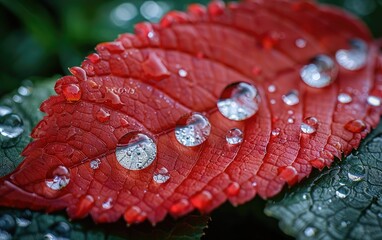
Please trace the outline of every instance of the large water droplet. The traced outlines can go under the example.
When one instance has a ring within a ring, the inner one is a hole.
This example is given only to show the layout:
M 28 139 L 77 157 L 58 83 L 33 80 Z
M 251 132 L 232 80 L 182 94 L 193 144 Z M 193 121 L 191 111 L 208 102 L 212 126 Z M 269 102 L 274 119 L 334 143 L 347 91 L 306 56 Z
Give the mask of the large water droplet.
M 185 146 L 191 146 L 189 147 L 197 146 L 201 144 L 206 141 L 209 135 L 211 130 L 211 126 L 207 118 L 199 113 L 192 113 L 181 118 L 178 122 L 175 131 L 175 135 L 178 142 Z
M 78 84 L 70 84 L 62 86 L 62 91 L 64 95 L 64 96 L 68 102 L 75 102 L 80 100 L 82 95 L 82 92 Z
M 0 117 L 0 142 L 2 142 L 2 147 L 11 147 L 15 145 L 24 131 L 24 127 L 23 122 L 19 115 L 11 113 L 4 116 Z
M 376 96 L 368 96 L 367 100 L 368 104 L 375 107 L 379 107 L 380 106 L 382 101 L 381 98 L 380 98 Z
M 12 109 L 6 106 L 0 106 L 0 117 L 2 117 L 11 113 L 12 113 Z
M 364 167 L 361 165 L 353 165 L 349 170 L 348 174 L 348 178 L 353 181 L 361 181 L 364 177 L 366 172 Z
M 359 133 L 365 130 L 367 126 L 366 125 L 364 121 L 360 120 L 352 120 L 345 124 L 344 128 L 349 131 L 355 133 Z
M 318 121 L 317 118 L 313 117 L 308 117 L 304 119 L 303 123 L 301 123 L 301 128 L 300 126 L 301 132 L 302 132 L 306 134 L 312 134 L 316 132 L 317 130 L 318 125 Z
M 350 49 L 346 50 L 345 49 L 341 49 L 336 52 L 336 59 L 339 64 L 344 68 L 348 70 L 356 70 L 360 69 L 365 66 L 367 60 L 367 56 L 368 50 L 367 45 L 363 40 L 359 39 L 354 39 L 350 40 Z
M 163 167 L 157 170 L 156 171 L 153 176 L 153 180 L 157 183 L 159 184 L 167 182 L 170 178 L 170 175 L 167 169 L 168 168 Z
M 300 71 L 300 75 L 302 79 L 308 86 L 316 88 L 322 88 L 327 86 L 331 84 L 336 78 L 338 74 L 338 69 L 333 60 L 329 56 L 325 55 L 318 55 L 308 64 L 303 67 Z
M 282 97 L 283 102 L 289 106 L 291 106 L 295 105 L 299 103 L 299 94 L 297 90 L 292 90 L 290 91 L 284 95 Z
M 47 177 L 46 178 L 45 183 L 47 187 L 53 190 L 59 190 L 65 187 L 69 184 L 70 180 L 70 173 L 68 169 L 65 166 L 61 165 L 57 167 L 52 169 L 51 171 L 47 173 Z
M 260 99 L 258 91 L 256 87 L 248 83 L 243 82 L 239 82 L 228 85 L 223 91 L 217 104 L 219 110 L 222 115 L 231 120 L 241 121 L 251 117 L 257 113 L 259 107 Z
M 243 140 L 243 133 L 240 129 L 236 128 L 232 128 L 234 129 L 230 129 L 227 133 L 226 138 L 227 143 L 234 145 L 237 144 L 241 143 Z
M 99 168 L 100 164 L 101 164 L 101 160 L 100 159 L 96 159 L 91 161 L 90 162 L 90 168 L 94 170 Z
M 304 231 L 304 235 L 307 237 L 312 237 L 316 234 L 317 230 L 316 228 L 312 227 L 307 227 Z
M 338 188 L 336 192 L 336 196 L 339 198 L 343 199 L 347 197 L 350 193 L 350 191 L 351 191 L 349 187 L 345 186 L 342 186 Z
M 349 94 L 345 93 L 340 93 L 337 97 L 338 102 L 345 104 L 352 102 L 352 98 Z
M 136 132 L 132 132 L 127 134 L 120 139 L 116 149 L 116 156 L 117 160 L 121 165 L 123 167 L 130 170 L 138 170 L 146 168 L 152 164 L 156 157 L 157 151 L 157 147 L 153 139 L 146 135 L 142 133 Z

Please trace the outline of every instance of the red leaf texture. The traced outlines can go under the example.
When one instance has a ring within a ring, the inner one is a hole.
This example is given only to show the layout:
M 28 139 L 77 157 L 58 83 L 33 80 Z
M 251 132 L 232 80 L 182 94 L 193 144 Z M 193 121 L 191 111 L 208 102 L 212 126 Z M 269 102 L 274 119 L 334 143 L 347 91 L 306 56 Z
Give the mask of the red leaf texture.
M 207 7 L 192 4 L 186 13 L 171 11 L 158 24 L 144 23 L 136 25 L 135 34 L 122 34 L 116 41 L 98 44 L 96 53 L 90 54 L 80 67 L 70 68 L 72 75 L 59 79 L 55 87 L 57 95 L 51 97 L 41 105 L 41 110 L 47 114 L 32 132 L 33 142 L 22 152 L 26 160 L 12 173 L 0 180 L 0 205 L 53 211 L 66 208 L 70 218 L 80 218 L 90 214 L 96 222 L 112 222 L 123 216 L 128 223 L 137 223 L 147 219 L 153 223 L 160 221 L 169 213 L 175 217 L 181 216 L 195 209 L 208 213 L 227 200 L 236 205 L 250 200 L 256 195 L 267 198 L 279 193 L 285 184 L 293 185 L 309 175 L 313 167 L 321 169 L 359 145 L 360 141 L 378 122 L 381 111 L 382 75 L 378 44 L 373 42 L 368 30 L 357 20 L 340 10 L 306 1 L 253 1 L 237 3 L 212 2 Z

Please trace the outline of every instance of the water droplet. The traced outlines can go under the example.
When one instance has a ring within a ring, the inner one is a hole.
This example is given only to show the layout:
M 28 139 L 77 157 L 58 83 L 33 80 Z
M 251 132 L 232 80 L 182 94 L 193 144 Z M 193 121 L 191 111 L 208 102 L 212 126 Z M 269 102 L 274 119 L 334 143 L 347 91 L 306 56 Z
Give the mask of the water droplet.
M 346 50 L 345 49 L 341 49 L 336 52 L 336 59 L 339 64 L 340 65 L 344 68 L 351 71 L 358 70 L 365 66 L 367 59 L 367 55 L 368 51 L 366 43 L 363 40 L 359 39 L 353 39 L 349 41 L 350 45 L 350 49 Z
M 94 170 L 99 168 L 100 164 L 101 164 L 101 160 L 100 159 L 96 159 L 91 161 L 90 162 L 90 168 Z
M 253 186 L 251 187 L 257 187 L 257 182 L 255 181 L 253 181 L 251 185 Z
M 203 190 L 203 191 L 195 195 L 191 198 L 191 202 L 193 206 L 202 211 L 209 205 L 212 200 L 212 195 L 209 191 L 205 190 Z
M 273 106 L 274 105 L 276 104 L 276 100 L 275 99 L 271 99 L 270 102 Z
M 366 128 L 366 123 L 361 120 L 352 120 L 345 124 L 344 128 L 349 131 L 355 133 L 359 133 L 365 130 Z
M 291 115 L 295 114 L 294 113 L 294 111 L 292 110 L 288 110 L 288 114 Z
M 32 212 L 29 210 L 25 210 L 20 216 L 16 218 L 16 223 L 18 227 L 27 227 L 31 224 L 32 220 Z
M 0 229 L 0 240 L 10 240 L 12 239 L 12 235 L 6 231 L 4 231 Z
M 274 136 L 278 136 L 280 134 L 281 130 L 280 128 L 276 128 L 272 130 L 271 135 Z
M 132 223 L 136 223 L 143 222 L 146 218 L 146 213 L 142 211 L 139 207 L 135 206 L 132 206 L 126 210 L 124 214 L 124 218 L 126 222 L 131 224 Z
M 122 27 L 128 24 L 130 20 L 134 19 L 137 16 L 138 12 L 138 11 L 135 5 L 131 3 L 126 2 L 119 5 L 111 11 L 110 16 L 111 21 L 116 25 Z
M 7 214 L 4 214 L 0 215 L 0 230 L 2 230 L 9 231 L 9 232 L 13 231 L 16 226 L 16 223 L 14 219 L 11 215 Z
M 74 212 L 73 214 L 74 218 L 83 218 L 88 215 L 88 214 L 93 207 L 95 203 L 93 196 L 89 195 L 85 195 L 80 198 L 78 202 L 75 206 Z
M 307 237 L 312 237 L 316 234 L 317 230 L 316 228 L 312 227 L 307 227 L 304 231 L 304 235 Z
M 12 100 L 16 103 L 22 103 L 23 102 L 23 98 L 19 95 L 14 95 L 12 98 Z
M 30 96 L 32 92 L 32 88 L 25 86 L 21 86 L 17 89 L 19 90 L 17 91 L 19 95 L 26 97 L 26 96 Z
M 83 68 L 79 67 L 71 67 L 73 68 L 69 68 L 70 73 L 74 76 L 79 80 L 81 81 L 85 81 L 87 80 L 87 76 L 85 70 Z
M 337 99 L 339 102 L 344 104 L 352 102 L 352 98 L 349 94 L 345 93 L 340 93 L 337 97 Z
M 153 1 L 146 1 L 141 5 L 140 10 L 140 12 L 143 17 L 149 20 L 154 22 L 159 20 L 162 16 L 163 14 L 169 10 L 169 6 L 165 3 Z
M 102 203 L 102 208 L 107 210 L 108 209 L 112 208 L 113 204 L 113 200 L 110 196 L 106 201 Z
M 87 58 L 88 59 L 94 64 L 98 63 L 99 61 L 100 63 L 101 57 L 96 53 L 92 53 L 88 55 Z
M 282 97 L 283 102 L 289 106 L 291 106 L 295 105 L 299 103 L 299 94 L 297 90 L 292 90 L 290 91 L 284 95 Z
M 167 169 L 168 168 L 163 167 L 157 170 L 156 171 L 153 176 L 153 180 L 157 183 L 159 184 L 167 182 L 170 178 L 170 175 Z
M 329 56 L 325 55 L 318 55 L 308 64 L 303 67 L 300 71 L 300 75 L 302 79 L 308 86 L 316 88 L 322 88 L 327 86 L 331 84 L 336 78 L 338 74 L 338 69 L 333 60 Z
M 157 152 L 157 147 L 154 141 L 148 136 L 144 134 L 136 132 L 132 132 L 127 134 L 120 139 L 116 149 L 116 156 L 117 160 L 121 165 L 123 167 L 130 170 L 138 170 L 143 169 L 151 165 L 154 160 L 155 160 Z
M 364 177 L 366 172 L 364 167 L 361 165 L 355 165 L 351 167 L 350 168 L 348 174 L 348 178 L 353 181 L 361 181 Z
M 71 230 L 71 226 L 66 222 L 61 221 L 61 222 L 56 223 L 49 227 L 49 231 L 44 237 L 45 239 L 54 240 L 69 240 L 70 238 Z
M 193 113 L 185 116 L 180 119 L 177 124 L 175 131 L 175 135 L 178 142 L 185 146 L 191 146 L 189 147 L 197 146 L 201 144 L 206 141 L 209 135 L 211 130 L 211 126 L 207 118 L 199 113 Z
M 172 214 L 177 215 L 181 215 L 185 214 L 189 209 L 190 211 L 190 202 L 186 199 L 182 199 L 176 203 L 175 204 L 171 206 L 170 211 Z
M 82 92 L 78 84 L 70 84 L 62 86 L 62 91 L 67 101 L 71 102 L 75 102 L 80 100 L 82 95 Z
M 378 215 L 379 218 L 382 218 L 382 212 L 379 212 Z
M 307 198 L 307 194 L 303 194 L 302 198 L 304 199 L 302 200 L 306 200 Z
M 268 92 L 272 93 L 276 92 L 276 86 L 274 85 L 269 85 L 268 88 Z
M 48 173 L 46 178 L 45 183 L 47 187 L 53 190 L 59 190 L 65 187 L 69 184 L 70 180 L 70 173 L 68 169 L 65 166 L 61 165 L 55 168 L 54 168 L 49 172 Z
M 110 117 L 110 113 L 106 110 L 105 111 L 102 107 L 96 114 L 96 117 L 99 122 L 104 123 L 108 121 L 109 121 Z
M 178 74 L 179 76 L 184 78 L 187 77 L 188 73 L 187 71 L 183 69 L 179 69 L 178 72 Z
M 243 82 L 239 82 L 228 85 L 223 91 L 217 104 L 219 110 L 222 115 L 231 120 L 241 121 L 249 118 L 256 114 L 259 107 L 260 99 L 258 91 L 256 87 L 248 83 Z
M 16 145 L 20 138 L 20 137 L 24 131 L 24 127 L 23 122 L 19 115 L 11 113 L 4 116 L 0 117 L 0 142 L 2 142 L 2 147 L 4 148 L 11 147 L 15 145 Z
M 375 107 L 379 107 L 381 104 L 381 100 L 382 102 L 381 98 L 380 98 L 376 96 L 368 96 L 367 100 L 368 104 Z
M 338 188 L 336 192 L 336 196 L 339 198 L 343 199 L 347 197 L 350 193 L 351 189 L 346 186 L 342 186 Z
M 340 226 L 340 227 L 344 228 L 348 226 L 348 223 L 345 221 L 341 221 Z
M 305 48 L 307 43 L 305 39 L 299 38 L 297 40 L 296 38 L 295 45 L 299 48 Z
M 287 120 L 288 123 L 293 124 L 295 121 L 294 117 L 289 117 Z
M 0 117 L 2 117 L 11 113 L 12 113 L 12 109 L 6 106 L 0 106 Z
M 241 143 L 243 140 L 243 133 L 240 129 L 236 128 L 232 128 L 234 129 L 230 129 L 227 133 L 226 138 L 227 143 L 234 145 L 237 144 Z
M 313 117 L 308 117 L 304 119 L 303 123 L 301 123 L 301 128 L 300 126 L 301 132 L 302 132 L 306 134 L 312 134 L 316 132 L 317 130 L 318 125 L 318 121 L 317 118 Z
M 240 191 L 240 187 L 239 183 L 235 182 L 233 182 L 229 184 L 225 191 L 226 192 L 228 196 L 234 196 L 238 195 Z
M 170 76 L 170 73 L 166 66 L 165 62 L 164 64 L 164 59 L 159 56 L 154 52 L 151 52 L 146 60 L 141 64 L 143 72 L 149 79 L 153 79 L 159 81 L 164 79 Z
M 289 183 L 287 184 L 292 184 L 296 182 L 297 181 L 298 173 L 296 169 L 292 166 L 287 166 L 285 167 L 280 167 L 278 171 L 279 172 L 278 176 L 283 180 L 287 182 Z
M 310 161 L 310 164 L 314 167 L 321 170 L 322 169 L 326 166 L 325 161 L 325 159 L 321 158 L 317 158 L 315 159 Z

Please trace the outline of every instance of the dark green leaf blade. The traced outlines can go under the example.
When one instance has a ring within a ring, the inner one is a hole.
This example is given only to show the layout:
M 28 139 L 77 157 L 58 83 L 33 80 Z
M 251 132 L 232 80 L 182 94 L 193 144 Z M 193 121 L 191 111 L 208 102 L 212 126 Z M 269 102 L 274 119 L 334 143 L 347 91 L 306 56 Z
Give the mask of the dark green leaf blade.
M 39 109 L 39 107 L 42 101 L 54 93 L 53 87 L 54 85 L 54 81 L 45 81 L 33 87 L 31 81 L 26 81 L 24 85 L 20 87 L 17 91 L 0 100 L 0 124 L 3 125 L 3 123 L 10 114 L 15 114 L 21 118 L 23 123 L 22 125 L 23 131 L 19 137 L 10 139 L 1 134 L 0 139 L 0 176 L 4 176 L 14 170 L 16 167 L 23 159 L 20 155 L 21 152 L 31 140 L 30 136 L 31 130 L 42 118 L 43 114 Z M 11 113 L 7 112 L 11 110 Z
M 358 150 L 341 162 L 336 164 L 330 169 L 326 169 L 290 191 L 281 199 L 269 202 L 265 210 L 267 215 L 272 216 L 281 220 L 280 226 L 284 232 L 300 239 L 382 239 L 382 184 L 380 180 L 382 179 L 382 122 L 378 127 L 367 137 Z

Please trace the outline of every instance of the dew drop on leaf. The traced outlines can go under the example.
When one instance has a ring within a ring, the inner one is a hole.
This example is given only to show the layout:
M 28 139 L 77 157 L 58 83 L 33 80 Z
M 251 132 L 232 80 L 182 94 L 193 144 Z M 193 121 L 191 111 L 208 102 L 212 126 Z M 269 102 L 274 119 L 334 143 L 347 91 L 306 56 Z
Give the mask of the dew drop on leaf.
M 16 226 L 16 224 L 15 220 L 11 215 L 7 214 L 3 214 L 1 215 L 0 216 L 0 230 L 4 230 L 6 232 L 10 231 L 9 232 L 13 231 Z
M 110 196 L 106 201 L 102 203 L 102 208 L 107 210 L 108 209 L 112 208 L 113 204 L 113 200 Z
M 3 148 L 11 147 L 15 145 L 19 140 L 19 139 L 24 131 L 24 125 L 22 120 L 19 115 L 11 113 L 3 116 L 0 116 L 0 141 L 2 145 Z
M 3 240 L 10 240 L 12 239 L 12 235 L 6 231 L 5 231 L 1 229 L 0 230 L 0 239 Z
M 321 158 L 317 158 L 312 160 L 311 159 L 310 163 L 312 166 L 318 169 L 323 169 L 325 166 L 325 159 Z
M 302 68 L 300 72 L 300 76 L 304 83 L 311 87 L 318 88 L 322 88 L 330 85 L 336 78 L 338 74 L 338 69 L 333 60 L 329 56 L 325 55 L 318 55 L 309 63 Z
M 170 211 L 172 213 L 176 215 L 180 215 L 185 213 L 186 211 L 190 209 L 190 202 L 186 199 L 182 199 L 178 201 L 178 202 L 171 206 Z
M 99 122 L 104 123 L 108 121 L 109 121 L 110 117 L 110 113 L 107 111 L 101 108 L 96 114 L 96 117 Z
M 309 237 L 314 237 L 317 231 L 317 229 L 313 227 L 308 227 L 304 230 L 304 234 L 305 236 L 311 238 Z
M 205 142 L 210 134 L 211 128 L 210 122 L 206 117 L 199 113 L 193 113 L 186 115 L 180 119 L 177 123 L 175 130 L 175 136 L 178 142 L 183 145 L 190 147 L 197 146 Z
M 223 91 L 218 101 L 217 105 L 219 110 L 222 115 L 231 120 L 239 121 L 247 119 L 251 117 L 257 113 L 259 107 L 260 99 L 258 91 L 256 87 L 248 83 L 243 82 L 239 82 L 228 85 Z
M 346 50 L 345 49 L 341 49 L 336 52 L 336 60 L 340 66 L 341 65 L 344 68 L 351 71 L 358 70 L 365 66 L 367 59 L 368 48 L 366 43 L 363 40 L 359 39 L 353 39 L 351 40 L 350 41 L 350 49 Z
M 90 162 L 90 168 L 94 170 L 99 168 L 100 164 L 101 164 L 101 160 L 100 159 L 96 159 L 91 161 Z
M 342 186 L 338 188 L 335 193 L 337 197 L 342 199 L 347 197 L 350 193 L 350 191 L 351 191 L 349 187 L 345 186 Z
M 62 91 L 64 95 L 64 96 L 68 102 L 75 102 L 80 100 L 82 95 L 82 92 L 78 84 L 70 84 L 62 86 Z
M 32 222 L 32 217 L 33 219 L 32 212 L 29 210 L 25 210 L 20 216 L 16 218 L 16 223 L 18 227 L 28 227 Z
M 297 40 L 296 38 L 295 45 L 299 48 L 305 48 L 307 43 L 305 39 L 299 38 Z
M 287 121 L 289 124 L 293 124 L 295 121 L 294 117 L 289 117 L 287 120 Z
M 355 133 L 359 133 L 365 130 L 366 129 L 366 125 L 364 121 L 360 120 L 352 120 L 345 124 L 344 128 L 349 131 Z
M 275 137 L 279 135 L 281 131 L 281 129 L 280 128 L 276 128 L 271 131 L 271 135 Z
M 153 174 L 153 179 L 156 183 L 161 184 L 166 182 L 170 179 L 170 175 L 168 170 L 166 169 L 168 168 L 163 167 L 155 171 L 154 176 Z
M 125 168 L 129 170 L 138 170 L 146 168 L 152 164 L 156 157 L 157 153 L 157 147 L 153 139 L 146 135 L 142 133 L 136 132 L 130 132 L 122 137 L 119 141 L 116 150 L 116 158 L 120 165 Z
M 299 94 L 297 90 L 292 90 L 286 93 L 286 94 L 282 96 L 282 99 L 285 104 L 289 106 L 293 106 L 299 103 L 300 99 L 299 101 Z
M 268 88 L 268 92 L 272 93 L 276 92 L 276 86 L 274 85 L 269 85 Z
M 241 143 L 243 140 L 243 133 L 240 129 L 236 128 L 233 128 L 228 131 L 226 135 L 226 140 L 228 144 L 235 145 Z
M 2 117 L 11 113 L 12 113 L 12 109 L 6 106 L 0 106 L 0 117 Z
M 308 134 L 312 134 L 316 132 L 317 130 L 318 125 L 318 121 L 317 118 L 313 117 L 308 117 L 304 119 L 303 123 L 301 123 L 301 127 L 300 128 L 302 133 Z
M 30 96 L 32 92 L 32 88 L 30 88 L 26 86 L 20 86 L 17 91 L 20 96 L 25 96 L 23 97 Z
M 233 182 L 229 184 L 225 191 L 226 192 L 228 196 L 236 196 L 240 191 L 240 187 L 239 183 L 235 182 Z
M 337 97 L 338 102 L 345 104 L 352 102 L 352 98 L 349 94 L 345 93 L 340 93 Z
M 59 190 L 65 187 L 69 184 L 70 180 L 70 172 L 65 166 L 61 165 L 59 166 L 54 168 L 50 171 L 47 174 L 45 181 L 46 186 L 51 189 L 54 190 Z
M 376 96 L 368 96 L 367 100 L 368 104 L 375 107 L 379 107 L 380 106 L 382 101 L 381 98 L 380 98 Z
M 71 230 L 71 226 L 67 223 L 62 221 L 57 223 L 56 223 L 49 227 L 49 231 L 44 237 L 44 239 L 49 240 L 69 240 L 70 238 Z
M 348 174 L 348 178 L 353 181 L 361 181 L 364 177 L 366 172 L 365 168 L 361 165 L 355 165 L 351 167 L 350 168 Z
M 212 195 L 209 191 L 205 190 L 203 190 L 203 191 L 195 195 L 191 198 L 191 202 L 193 206 L 200 210 L 204 210 L 210 203 L 212 200 Z
M 125 221 L 128 223 L 136 223 L 144 221 L 145 217 L 146 219 L 146 214 L 138 207 L 136 206 L 134 206 L 125 211 L 124 216 Z
M 178 74 L 179 76 L 184 78 L 187 77 L 188 73 L 187 71 L 183 69 L 179 69 L 178 72 Z
M 297 181 L 297 177 L 298 173 L 296 169 L 292 166 L 288 166 L 284 167 L 280 167 L 278 171 L 279 173 L 279 175 L 278 176 L 283 180 L 291 184 L 295 183 Z

